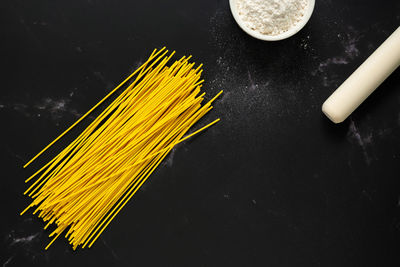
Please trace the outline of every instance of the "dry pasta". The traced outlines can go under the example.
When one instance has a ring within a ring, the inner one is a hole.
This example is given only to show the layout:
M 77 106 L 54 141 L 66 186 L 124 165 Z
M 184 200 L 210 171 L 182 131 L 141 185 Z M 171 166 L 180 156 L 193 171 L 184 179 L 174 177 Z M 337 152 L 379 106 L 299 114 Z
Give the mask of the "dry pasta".
M 207 103 L 202 105 L 205 93 L 201 93 L 202 82 L 201 78 L 202 65 L 197 66 L 189 61 L 191 57 L 184 57 L 167 66 L 175 52 L 170 53 L 164 48 L 159 50 L 155 49 L 148 60 L 70 127 L 27 163 L 25 168 L 123 86 L 129 84 L 126 88 L 78 137 L 51 160 L 25 181 L 36 179 L 24 193 L 33 199 L 32 203 L 23 211 L 21 215 L 31 208 L 35 208 L 33 212 L 46 223 L 45 229 L 54 224 L 56 229 L 48 236 L 53 237 L 46 249 L 63 233 L 75 251 L 78 246 L 90 248 L 104 230 L 123 207 L 134 195 L 175 145 L 208 128 L 219 121 L 218 119 L 186 136 L 189 129 L 201 118 L 213 108 L 212 104 L 222 91 Z

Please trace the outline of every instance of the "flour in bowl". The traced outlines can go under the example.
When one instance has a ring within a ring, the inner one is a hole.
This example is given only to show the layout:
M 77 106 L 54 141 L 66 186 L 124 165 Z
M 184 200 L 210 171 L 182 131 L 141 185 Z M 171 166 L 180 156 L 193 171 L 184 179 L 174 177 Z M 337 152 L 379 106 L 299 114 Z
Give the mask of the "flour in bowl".
M 298 23 L 304 15 L 308 4 L 308 0 L 237 0 L 237 9 L 240 17 L 247 27 L 264 35 L 277 35 L 287 31 Z

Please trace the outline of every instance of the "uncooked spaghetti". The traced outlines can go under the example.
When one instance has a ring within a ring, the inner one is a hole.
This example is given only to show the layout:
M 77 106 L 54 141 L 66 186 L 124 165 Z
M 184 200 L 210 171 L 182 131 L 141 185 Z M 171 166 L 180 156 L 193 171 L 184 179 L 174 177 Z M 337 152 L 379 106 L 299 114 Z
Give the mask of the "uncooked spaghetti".
M 49 162 L 25 181 L 36 180 L 24 193 L 34 200 L 21 214 L 34 207 L 33 213 L 47 223 L 44 228 L 55 225 L 55 230 L 48 236 L 53 237 L 46 250 L 63 232 L 74 250 L 78 247 L 91 247 L 96 240 L 124 206 L 134 195 L 155 169 L 173 148 L 177 144 L 204 130 L 219 121 L 218 119 L 186 136 L 189 129 L 201 118 L 213 108 L 212 103 L 222 92 L 218 94 L 206 104 L 202 104 L 205 93 L 200 93 L 203 81 L 201 79 L 202 65 L 195 67 L 195 63 L 189 63 L 190 57 L 183 57 L 169 66 L 167 64 L 175 53 L 168 54 L 168 49 L 153 50 L 148 60 L 68 129 L 46 147 L 23 167 L 27 166 L 80 122 L 107 99 L 125 85 L 130 82 L 126 89 L 70 144 Z

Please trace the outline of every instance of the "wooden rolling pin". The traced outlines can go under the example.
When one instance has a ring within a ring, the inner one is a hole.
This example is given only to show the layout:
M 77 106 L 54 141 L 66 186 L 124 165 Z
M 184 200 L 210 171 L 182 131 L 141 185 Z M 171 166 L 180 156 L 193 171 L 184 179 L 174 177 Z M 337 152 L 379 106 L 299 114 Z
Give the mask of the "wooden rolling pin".
M 322 112 L 331 120 L 335 123 L 343 122 L 383 81 L 400 65 L 400 26 L 361 66 L 360 66 L 322 105 Z

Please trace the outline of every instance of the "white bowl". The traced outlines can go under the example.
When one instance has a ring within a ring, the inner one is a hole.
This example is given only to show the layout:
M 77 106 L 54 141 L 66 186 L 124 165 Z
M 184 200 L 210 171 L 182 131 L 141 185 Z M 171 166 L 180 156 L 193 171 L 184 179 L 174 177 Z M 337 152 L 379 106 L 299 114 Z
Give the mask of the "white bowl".
M 230 8 L 232 13 L 235 20 L 243 31 L 244 31 L 251 36 L 258 39 L 266 41 L 275 41 L 282 40 L 288 38 L 292 36 L 301 30 L 306 24 L 309 20 L 313 12 L 315 4 L 315 0 L 308 0 L 307 10 L 306 10 L 304 15 L 301 20 L 294 26 L 287 31 L 282 33 L 278 35 L 265 35 L 258 32 L 249 28 L 245 24 L 241 19 L 238 13 L 236 4 L 237 0 L 230 0 Z

